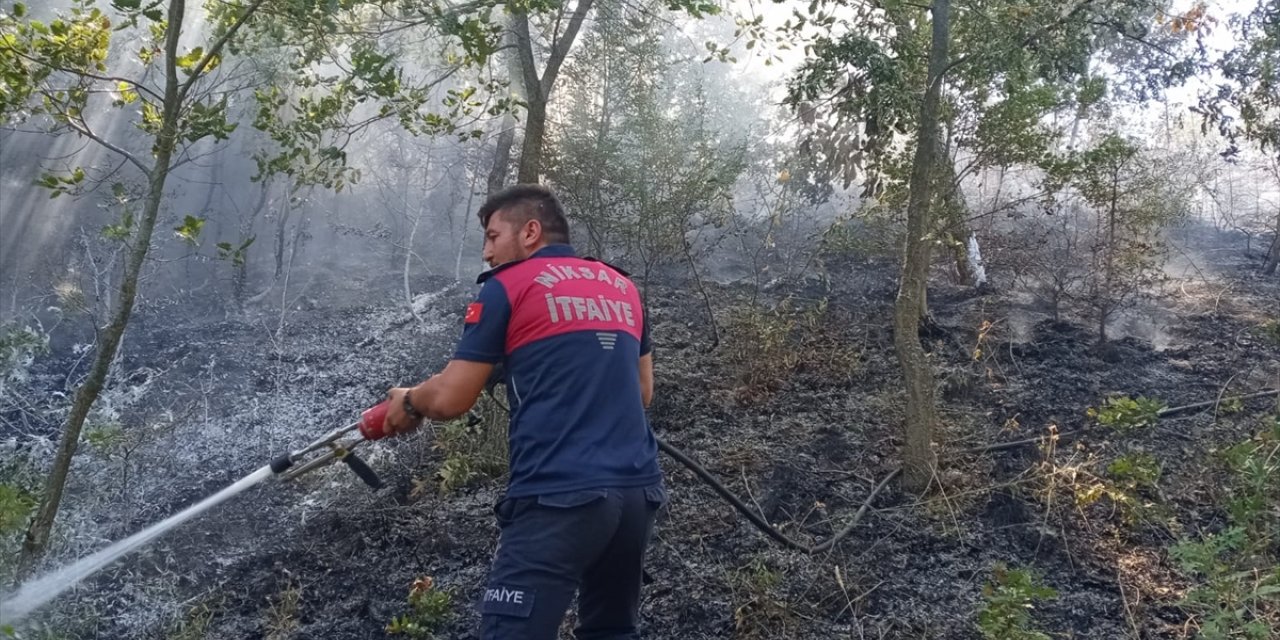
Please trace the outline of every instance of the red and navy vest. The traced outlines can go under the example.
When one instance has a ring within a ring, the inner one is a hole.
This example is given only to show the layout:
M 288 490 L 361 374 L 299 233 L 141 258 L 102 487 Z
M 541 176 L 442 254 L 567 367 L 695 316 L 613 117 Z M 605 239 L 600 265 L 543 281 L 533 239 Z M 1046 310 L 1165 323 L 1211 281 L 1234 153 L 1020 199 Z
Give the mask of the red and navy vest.
M 505 365 L 505 380 L 511 414 L 509 428 L 510 474 L 507 496 L 520 497 L 594 488 L 646 486 L 660 481 L 656 441 L 647 421 L 641 395 L 638 360 L 650 351 L 648 328 L 636 286 L 624 273 L 602 262 L 577 257 L 571 246 L 559 244 L 542 248 L 527 259 L 505 264 L 480 275 L 481 290 L 466 312 L 462 337 L 453 358 Z

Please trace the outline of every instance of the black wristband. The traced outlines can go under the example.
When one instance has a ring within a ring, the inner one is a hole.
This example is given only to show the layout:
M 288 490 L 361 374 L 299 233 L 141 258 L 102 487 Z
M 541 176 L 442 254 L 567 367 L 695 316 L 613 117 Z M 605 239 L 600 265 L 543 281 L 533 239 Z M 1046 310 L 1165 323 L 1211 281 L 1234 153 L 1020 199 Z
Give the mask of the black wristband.
M 410 399 L 410 390 L 407 390 L 403 397 L 403 408 L 405 413 L 415 420 L 422 420 L 426 417 L 414 407 Z

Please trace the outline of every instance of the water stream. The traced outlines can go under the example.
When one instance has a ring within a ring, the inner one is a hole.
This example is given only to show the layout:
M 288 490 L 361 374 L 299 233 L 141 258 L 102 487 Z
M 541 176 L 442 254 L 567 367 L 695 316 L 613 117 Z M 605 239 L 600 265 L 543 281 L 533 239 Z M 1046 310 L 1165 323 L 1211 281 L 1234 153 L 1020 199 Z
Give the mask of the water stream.
M 248 489 L 272 475 L 270 467 L 264 466 L 217 493 L 190 507 L 148 528 L 64 567 L 26 583 L 7 599 L 0 601 L 0 624 L 13 625 L 57 596 L 123 556 L 144 545 L 168 531 Z

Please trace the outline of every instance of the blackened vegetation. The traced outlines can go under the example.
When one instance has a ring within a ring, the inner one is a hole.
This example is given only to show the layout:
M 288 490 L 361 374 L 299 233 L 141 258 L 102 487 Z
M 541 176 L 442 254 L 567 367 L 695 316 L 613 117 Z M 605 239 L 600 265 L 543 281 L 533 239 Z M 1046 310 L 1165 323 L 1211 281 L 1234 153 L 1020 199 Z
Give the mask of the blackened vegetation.
M 1176 309 L 1166 349 L 1129 336 L 1097 351 L 1092 330 L 1030 312 L 1000 294 L 979 295 L 938 284 L 929 292 L 933 321 L 921 335 L 940 380 L 940 470 L 931 492 L 919 497 L 889 485 L 854 532 L 828 552 L 811 556 L 782 548 L 759 532 L 686 469 L 664 457 L 672 499 L 653 540 L 644 613 L 647 638 L 981 638 L 975 622 L 995 566 L 1032 567 L 1058 595 L 1035 603 L 1035 626 L 1058 638 L 1181 638 L 1187 615 L 1177 604 L 1189 581 L 1167 556 L 1174 541 L 1224 528 L 1224 470 L 1209 453 L 1254 435 L 1274 398 L 1172 416 L 1149 428 L 1121 432 L 1096 425 L 1085 414 L 1111 394 L 1157 398 L 1172 406 L 1276 386 L 1280 344 L 1258 328 L 1280 313 L 1280 285 L 1225 268 L 1222 283 L 1183 287 L 1165 302 Z M 365 457 L 391 486 L 375 495 L 340 467 L 286 486 L 270 482 L 113 568 L 57 602 L 48 618 L 76 637 L 159 637 L 195 620 L 210 638 L 270 637 L 273 629 L 290 629 L 288 637 L 380 638 L 388 622 L 407 611 L 409 586 L 423 575 L 453 595 L 454 612 L 437 637 L 470 637 L 497 533 L 491 511 L 504 479 L 480 477 L 444 493 L 436 476 L 445 458 L 426 433 L 379 447 Z M 814 545 L 842 529 L 880 480 L 899 466 L 904 398 L 892 346 L 893 265 L 871 261 L 850 276 L 757 292 L 747 284 L 710 288 L 724 340 L 707 354 L 708 325 L 690 309 L 686 287 L 655 283 L 647 293 L 655 343 L 657 391 L 651 415 L 658 434 L 698 460 L 770 523 L 795 540 Z M 310 309 L 264 309 L 213 320 L 177 306 L 144 309 L 127 339 L 122 371 L 154 371 L 146 398 L 122 415 L 129 430 L 157 423 L 166 410 L 182 416 L 135 455 L 128 487 L 97 481 L 118 477 L 120 461 L 86 450 L 86 472 L 73 486 L 66 526 L 89 527 L 93 535 L 116 539 L 227 484 L 288 448 L 355 416 L 387 387 L 441 367 L 457 334 L 468 290 L 455 286 L 421 303 L 424 325 L 408 313 L 369 299 L 356 305 L 336 281 Z M 1118 494 L 1107 467 L 1123 457 L 1159 463 L 1159 479 Z M 986 454 L 956 452 L 1055 433 L 1063 438 Z M 63 553 L 75 554 L 99 543 L 72 535 Z M 66 355 L 44 364 L 51 374 L 75 361 Z M 278 603 L 295 588 L 297 604 L 281 615 Z

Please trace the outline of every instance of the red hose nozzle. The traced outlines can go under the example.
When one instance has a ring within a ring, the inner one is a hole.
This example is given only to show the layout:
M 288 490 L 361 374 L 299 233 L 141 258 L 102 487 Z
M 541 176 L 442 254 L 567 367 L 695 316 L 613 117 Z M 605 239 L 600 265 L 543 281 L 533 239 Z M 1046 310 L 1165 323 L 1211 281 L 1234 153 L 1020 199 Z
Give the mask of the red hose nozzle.
M 358 430 L 365 439 L 372 441 L 391 435 L 392 434 L 384 429 L 390 400 L 384 401 L 364 411 L 361 415 Z

